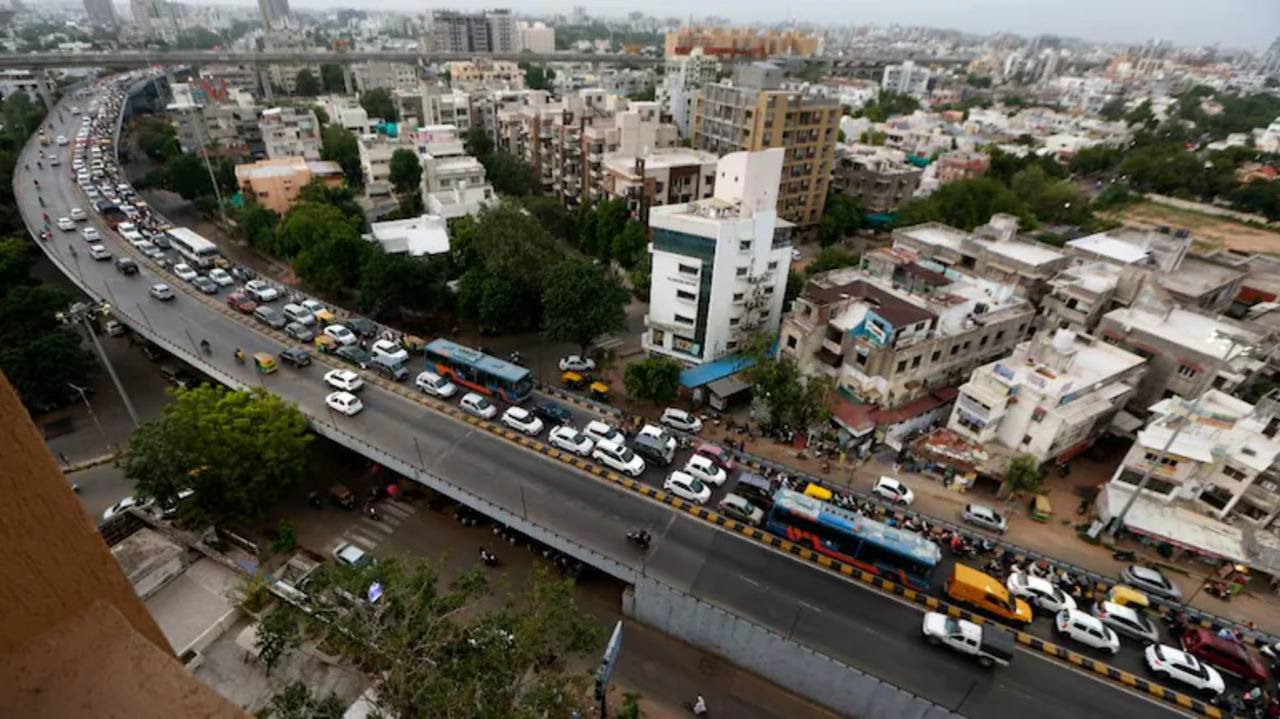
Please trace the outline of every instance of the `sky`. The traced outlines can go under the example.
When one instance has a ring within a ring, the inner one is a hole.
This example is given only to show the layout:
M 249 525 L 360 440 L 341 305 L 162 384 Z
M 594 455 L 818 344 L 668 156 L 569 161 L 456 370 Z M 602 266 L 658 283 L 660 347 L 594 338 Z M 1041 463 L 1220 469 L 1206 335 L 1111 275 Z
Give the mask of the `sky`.
M 692 9 L 698 16 L 718 15 L 742 23 L 783 21 L 791 19 L 852 25 L 922 25 L 980 33 L 1011 32 L 1023 35 L 1054 34 L 1098 41 L 1140 43 L 1152 38 L 1166 39 L 1183 46 L 1212 45 L 1264 49 L 1280 34 L 1280 0 L 783 0 L 701 0 L 692 4 L 684 0 L 634 0 L 597 5 L 587 0 L 525 0 L 517 2 L 498 0 L 364 0 L 292 0 L 295 6 L 313 8 L 344 6 L 420 13 L 432 7 L 475 9 L 487 7 L 510 7 L 520 13 L 569 13 L 573 5 L 582 4 L 589 14 L 620 17 L 635 9 L 652 16 L 685 18 Z

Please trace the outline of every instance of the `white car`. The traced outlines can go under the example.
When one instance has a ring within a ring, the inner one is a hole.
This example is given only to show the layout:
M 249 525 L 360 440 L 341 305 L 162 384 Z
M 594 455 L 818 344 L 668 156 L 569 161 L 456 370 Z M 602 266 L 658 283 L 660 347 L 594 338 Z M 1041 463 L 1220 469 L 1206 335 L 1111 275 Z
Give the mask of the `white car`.
M 349 543 L 341 543 L 332 551 L 332 557 L 337 565 L 358 568 L 362 568 L 367 564 L 373 563 L 373 559 L 364 551 L 358 547 Z
M 1006 518 L 993 509 L 984 505 L 974 504 L 967 504 L 963 510 L 962 519 L 966 524 L 972 524 L 1002 534 L 1007 530 L 1007 522 Z
M 607 441 L 619 445 L 624 444 L 625 440 L 624 436 L 617 430 L 601 420 L 593 420 L 586 425 L 583 431 L 593 442 L 598 443 L 602 441 Z
M 87 215 L 82 209 L 78 208 L 72 208 L 70 211 L 70 216 L 72 220 L 77 221 L 87 221 Z
M 908 506 L 914 501 L 914 493 L 900 481 L 894 478 L 882 476 L 875 483 L 872 488 L 872 492 L 882 498 L 892 502 Z
M 324 380 L 326 384 L 336 389 L 348 392 L 356 392 L 363 388 L 364 382 L 362 378 L 353 371 L 341 369 L 337 369 L 327 372 L 324 376 Z
M 322 303 L 317 300 L 311 299 L 304 299 L 299 303 L 308 310 L 319 320 L 332 319 L 332 312 Z
M 388 339 L 381 339 L 374 342 L 371 347 L 371 352 L 375 357 L 379 356 L 398 364 L 403 364 L 409 362 L 409 354 L 402 346 Z
M 464 395 L 460 402 L 461 408 L 466 412 L 481 419 L 488 420 L 493 418 L 497 414 L 497 409 L 487 398 L 480 394 L 476 393 L 469 393 Z
M 209 271 L 207 276 L 220 287 L 227 287 L 234 284 L 234 279 L 224 270 L 220 268 L 214 268 Z
M 60 230 L 67 231 L 74 231 L 76 227 L 74 222 L 68 217 L 59 217 L 56 222 Z
M 447 379 L 436 374 L 430 371 L 423 371 L 415 378 L 415 385 L 423 392 L 427 394 L 443 398 L 447 398 L 452 396 L 457 392 L 457 387 Z
M 711 489 L 698 478 L 681 471 L 673 471 L 663 483 L 663 489 L 681 498 L 701 505 L 710 499 Z
M 1097 618 L 1077 609 L 1063 609 L 1056 615 L 1054 626 L 1056 632 L 1088 646 L 1105 651 L 1113 655 L 1119 651 L 1120 644 L 1118 636 Z
M 1225 684 L 1217 670 L 1201 663 L 1196 657 L 1168 645 L 1152 644 L 1145 649 L 1144 655 L 1148 668 L 1160 678 L 1166 680 L 1173 679 L 1190 686 L 1201 692 L 1219 697 L 1225 690 Z
M 161 301 L 167 301 L 175 298 L 174 290 L 167 284 L 163 283 L 159 283 L 149 287 L 149 293 L 151 297 Z
M 570 356 L 560 359 L 558 365 L 561 372 L 584 372 L 594 370 L 596 366 L 594 360 L 577 355 L 570 355 Z
M 99 261 L 110 260 L 112 256 L 111 252 L 106 249 L 102 244 L 94 244 L 89 247 L 89 253 L 93 259 Z
M 644 471 L 646 466 L 642 458 L 638 456 L 629 448 L 622 444 L 604 440 L 598 440 L 592 452 L 592 459 L 634 478 L 639 477 Z
M 573 427 L 568 425 L 554 427 L 549 434 L 549 441 L 551 445 L 565 451 L 571 452 L 580 456 L 589 456 L 594 446 L 593 441 Z
M 661 417 L 661 422 L 666 425 L 685 432 L 696 433 L 700 431 L 702 427 L 701 420 L 687 411 L 675 408 L 665 408 Z
M 67 145 L 69 141 L 67 137 L 63 135 L 56 136 L 56 141 L 57 145 L 62 146 Z
M 537 436 L 544 428 L 542 420 L 522 407 L 514 406 L 507 409 L 503 414 L 500 421 L 507 426 L 531 436 Z
M 250 281 L 245 284 L 245 290 L 251 294 L 257 302 L 262 303 L 271 302 L 279 299 L 280 295 L 279 291 L 274 287 L 262 280 L 255 279 Z
M 683 471 L 705 483 L 720 487 L 727 479 L 727 474 L 724 469 L 715 464 L 712 460 L 702 455 L 694 454 L 687 462 Z
M 1064 609 L 1071 610 L 1078 609 L 1074 598 L 1064 592 L 1045 579 L 1021 573 L 1012 573 L 1007 580 L 1007 587 L 1013 595 L 1027 601 L 1033 609 L 1038 609 L 1056 614 Z
M 343 391 L 337 391 L 326 396 L 325 401 L 326 405 L 331 409 L 347 416 L 353 416 L 363 410 L 363 405 L 360 399 L 351 393 Z
M 110 520 L 114 516 L 123 512 L 131 507 L 138 506 L 136 499 L 132 496 L 128 496 L 115 504 L 107 508 L 102 515 L 104 521 Z
M 102 239 L 96 228 L 92 227 L 86 227 L 81 230 L 82 237 L 87 241 L 98 241 Z
M 185 263 L 174 264 L 172 269 L 173 273 L 179 278 L 188 282 L 192 281 L 198 276 L 198 272 L 189 265 Z
M 56 167 L 61 165 L 61 161 L 58 155 L 54 154 L 49 157 L 49 165 L 52 167 Z
M 337 342 L 338 344 L 348 346 L 358 344 L 358 337 L 351 331 L 343 325 L 333 324 L 325 327 L 323 333 Z

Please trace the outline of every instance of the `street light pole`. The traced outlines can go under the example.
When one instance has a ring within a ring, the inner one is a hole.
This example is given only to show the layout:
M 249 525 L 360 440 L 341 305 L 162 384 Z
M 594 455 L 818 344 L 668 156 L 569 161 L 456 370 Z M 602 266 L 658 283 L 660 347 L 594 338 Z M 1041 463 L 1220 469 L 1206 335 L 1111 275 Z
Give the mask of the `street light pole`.
M 98 417 L 94 411 L 88 398 L 85 388 L 68 381 L 68 386 L 78 393 L 85 405 L 89 415 L 93 420 L 96 427 L 104 443 L 105 448 L 109 450 L 111 449 L 110 443 L 107 437 Z
M 89 337 L 97 352 L 99 358 L 114 384 L 130 417 L 134 427 L 140 424 L 139 417 L 112 364 L 103 349 L 94 330 L 91 320 L 96 317 L 106 314 L 110 310 L 110 306 L 105 303 L 92 304 L 81 302 L 76 302 L 66 312 L 58 313 L 57 318 L 66 325 L 83 325 L 87 331 Z
M 1120 512 L 1112 518 L 1109 532 L 1113 537 L 1118 535 L 1124 525 L 1124 520 L 1141 493 L 1147 486 L 1157 467 L 1161 464 L 1182 431 L 1190 423 L 1195 421 L 1194 416 L 1198 409 L 1205 392 L 1201 391 L 1197 396 L 1187 411 L 1186 421 L 1176 426 L 1156 457 L 1150 461 L 1139 482 L 1130 495 Z M 1215 330 L 1212 339 L 1225 336 L 1229 341 L 1229 345 L 1223 356 L 1224 361 L 1230 362 L 1232 351 L 1239 345 L 1245 342 L 1249 339 L 1237 334 L 1226 335 Z

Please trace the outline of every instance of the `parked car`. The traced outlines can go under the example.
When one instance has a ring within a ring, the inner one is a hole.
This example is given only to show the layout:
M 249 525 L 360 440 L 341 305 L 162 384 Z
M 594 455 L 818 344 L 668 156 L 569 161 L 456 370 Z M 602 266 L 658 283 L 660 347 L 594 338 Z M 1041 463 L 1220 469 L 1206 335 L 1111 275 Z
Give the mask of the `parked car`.
M 880 476 L 872 487 L 872 493 L 886 500 L 908 507 L 914 500 L 914 494 L 910 488 L 895 478 Z
M 311 342 L 316 336 L 314 330 L 297 322 L 288 322 L 285 327 L 285 333 L 291 338 L 300 342 L 307 343 Z
M 984 505 L 974 504 L 967 504 L 963 510 L 962 519 L 965 523 L 975 525 L 1002 534 L 1007 528 L 1007 520 L 995 510 Z
M 691 456 L 685 465 L 683 471 L 707 484 L 719 487 L 723 485 L 728 476 L 724 469 L 705 456 L 696 454 Z
M 1184 632 L 1180 639 L 1183 650 L 1202 662 L 1219 670 L 1238 677 L 1246 684 L 1266 688 L 1270 686 L 1271 680 L 1267 666 L 1250 650 L 1233 640 L 1223 638 L 1208 629 L 1199 628 Z
M 661 422 L 666 425 L 681 431 L 692 433 L 696 433 L 702 429 L 702 423 L 699 418 L 684 410 L 676 408 L 665 408 L 661 417 Z
M 1091 613 L 1118 634 L 1130 637 L 1146 644 L 1156 643 L 1159 639 L 1158 629 L 1155 625 L 1146 615 L 1127 606 L 1105 601 L 1099 601 L 1094 603 Z
M 259 304 L 272 302 L 280 298 L 279 290 L 262 280 L 258 279 L 254 279 L 245 283 L 245 291 L 249 293 Z
M 180 263 L 173 266 L 172 271 L 178 278 L 188 282 L 193 281 L 198 275 L 195 269 L 185 263 Z
M 573 414 L 563 406 L 548 400 L 542 400 L 535 403 L 532 412 L 547 423 L 552 425 L 561 424 L 567 425 L 573 422 Z
M 260 305 L 253 311 L 253 317 L 260 322 L 269 326 L 275 329 L 283 329 L 286 323 L 285 317 L 279 311 L 268 305 Z
M 360 337 L 365 338 L 371 338 L 378 334 L 378 326 L 371 321 L 360 317 L 350 317 L 343 323 Z
M 234 279 L 224 270 L 220 268 L 213 268 L 208 273 L 208 277 L 220 287 L 227 287 L 234 284 Z
M 721 468 L 727 473 L 732 472 L 736 467 L 736 463 L 731 453 L 725 448 L 719 445 L 708 443 L 699 443 L 695 451 L 695 454 L 706 458 Z
M 1225 684 L 1220 674 L 1214 669 L 1203 664 L 1190 654 L 1170 646 L 1158 644 L 1152 644 L 1145 649 L 1144 656 L 1148 667 L 1161 681 L 1173 680 L 1191 687 L 1204 696 L 1219 697 L 1225 690 Z
M 351 345 L 338 347 L 334 352 L 334 356 L 338 358 L 362 369 L 368 369 L 371 359 L 369 354 L 357 346 Z
M 409 354 L 404 348 L 395 342 L 387 339 L 381 339 L 374 342 L 371 347 L 371 353 L 375 356 L 381 356 L 391 361 L 399 363 L 407 363 L 409 360 Z
M 572 426 L 562 425 L 553 428 L 548 435 L 549 441 L 551 445 L 565 451 L 571 452 L 580 456 L 589 456 L 594 446 L 592 440 Z
M 1056 615 L 1054 627 L 1057 633 L 1094 648 L 1102 650 L 1114 655 L 1119 652 L 1119 640 L 1115 633 L 1105 625 L 1097 618 L 1078 610 L 1064 609 Z
M 561 372 L 574 372 L 581 373 L 590 371 L 596 369 L 596 364 L 594 360 L 578 355 L 570 355 L 559 360 L 558 365 Z
M 1183 596 L 1179 587 L 1162 574 L 1159 570 L 1139 565 L 1131 565 L 1122 570 L 1120 577 L 1122 582 L 1149 594 L 1176 602 L 1180 602 Z
M 718 509 L 720 513 L 741 522 L 754 526 L 758 526 L 763 522 L 764 514 L 762 510 L 754 505 L 751 501 L 735 493 L 729 493 L 718 503 Z
M 592 459 L 610 468 L 634 478 L 640 476 L 645 470 L 645 462 L 629 448 L 623 444 L 610 441 L 606 439 L 601 439 L 596 441 L 592 454 Z
M 198 276 L 192 280 L 192 284 L 203 293 L 207 295 L 212 295 L 217 294 L 219 287 L 214 281 L 205 276 Z
M 675 471 L 669 474 L 663 485 L 663 489 L 683 499 L 699 504 L 703 504 L 710 499 L 711 489 L 696 477 L 681 471 Z
M 340 345 L 348 346 L 358 344 L 358 339 L 355 334 L 346 327 L 339 324 L 332 324 L 324 327 L 323 334 L 332 338 Z
M 415 386 L 424 393 L 443 398 L 451 397 L 456 393 L 457 389 L 455 385 L 448 380 L 430 371 L 424 371 L 419 373 L 415 380 Z
M 501 416 L 501 423 L 530 436 L 536 436 L 542 431 L 544 426 L 542 420 L 529 411 L 519 406 L 511 406 Z
M 311 312 L 316 319 L 321 323 L 331 323 L 334 318 L 333 313 L 322 303 L 317 300 L 311 299 L 305 299 L 300 302 L 301 305 Z
M 594 442 L 598 443 L 602 441 L 607 441 L 617 445 L 621 445 L 625 444 L 625 437 L 616 429 L 604 422 L 599 420 L 591 420 L 584 428 L 584 433 Z

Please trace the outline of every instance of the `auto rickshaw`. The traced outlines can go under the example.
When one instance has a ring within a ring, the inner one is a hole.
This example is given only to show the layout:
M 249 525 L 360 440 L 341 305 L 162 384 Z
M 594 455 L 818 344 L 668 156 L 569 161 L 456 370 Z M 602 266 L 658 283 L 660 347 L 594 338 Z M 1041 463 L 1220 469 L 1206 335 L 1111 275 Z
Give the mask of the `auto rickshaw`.
M 342 484 L 334 484 L 329 489 L 330 499 L 334 504 L 345 508 L 355 510 L 357 503 L 356 496 Z
M 823 501 L 830 501 L 834 494 L 829 490 L 815 483 L 809 483 L 804 490 L 804 495 Z
M 334 354 L 338 347 L 338 343 L 334 338 L 327 335 L 318 335 L 314 340 L 314 345 L 320 353 L 327 354 Z
M 1051 505 L 1048 496 L 1044 494 L 1037 494 L 1032 499 L 1029 506 L 1029 513 L 1032 519 L 1041 522 L 1045 522 L 1049 521 L 1052 511 Z
M 424 352 L 427 341 L 421 337 L 409 335 L 403 338 L 402 343 L 405 350 L 411 354 L 419 354 Z
M 276 358 L 270 354 L 263 352 L 258 352 L 253 355 L 255 367 L 260 374 L 270 374 L 275 373 L 278 369 L 278 364 Z
M 1113 603 L 1129 607 L 1137 612 L 1141 613 L 1150 609 L 1150 602 L 1147 596 L 1141 592 L 1130 587 L 1119 585 L 1115 585 L 1108 591 L 1107 600 Z
M 586 379 L 580 374 L 573 372 L 566 372 L 562 374 L 561 381 L 562 385 L 567 389 L 576 391 L 584 388 L 587 384 Z
M 608 403 L 610 396 L 610 386 L 605 383 L 596 381 L 589 385 L 589 395 L 592 400 L 603 403 Z

